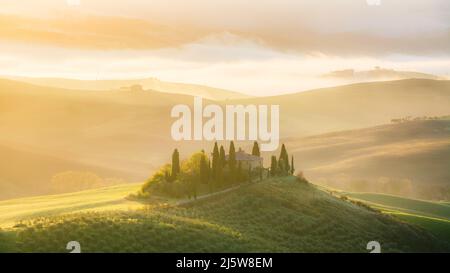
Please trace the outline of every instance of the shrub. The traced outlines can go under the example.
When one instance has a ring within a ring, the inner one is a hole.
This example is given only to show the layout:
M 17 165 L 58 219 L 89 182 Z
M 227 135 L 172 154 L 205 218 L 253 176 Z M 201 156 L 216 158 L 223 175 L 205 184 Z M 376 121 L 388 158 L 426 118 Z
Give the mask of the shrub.
M 305 177 L 303 173 L 303 171 L 302 173 L 301 171 L 297 173 L 296 176 L 296 181 L 298 182 L 305 183 L 309 183 L 307 179 Z

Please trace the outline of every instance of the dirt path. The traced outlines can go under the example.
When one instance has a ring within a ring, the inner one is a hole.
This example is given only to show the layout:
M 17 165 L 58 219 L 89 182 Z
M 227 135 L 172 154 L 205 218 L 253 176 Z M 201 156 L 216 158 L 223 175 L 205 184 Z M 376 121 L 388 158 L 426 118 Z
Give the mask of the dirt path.
M 247 185 L 249 185 L 256 182 L 250 182 L 243 184 L 239 185 L 216 192 L 211 193 L 202 195 L 197 197 L 196 199 L 187 199 L 181 200 L 175 203 L 174 206 L 182 206 L 189 205 L 196 202 L 197 201 L 208 199 L 208 198 L 223 194 L 229 192 L 233 191 Z

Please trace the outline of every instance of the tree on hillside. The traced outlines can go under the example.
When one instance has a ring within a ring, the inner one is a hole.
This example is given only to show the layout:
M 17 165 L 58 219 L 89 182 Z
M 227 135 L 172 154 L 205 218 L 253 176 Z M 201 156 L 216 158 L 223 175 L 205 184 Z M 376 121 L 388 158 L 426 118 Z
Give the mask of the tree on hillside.
M 219 151 L 221 165 L 223 168 L 226 164 L 226 157 L 224 148 L 221 144 L 220 149 L 220 153 Z
M 272 177 L 277 175 L 277 170 L 278 166 L 277 165 L 277 161 L 276 156 L 272 156 L 271 159 L 270 175 L 272 176 Z
M 295 171 L 294 162 L 294 158 L 292 154 L 291 159 L 291 167 L 290 165 L 291 169 L 290 171 L 291 175 L 293 175 Z
M 228 164 L 230 172 L 230 179 L 232 183 L 236 182 L 235 180 L 237 179 L 236 160 L 236 155 L 234 143 L 235 142 L 231 141 L 229 149 L 229 155 Z
M 203 152 L 199 152 L 194 154 L 188 159 L 184 161 L 181 166 L 181 171 L 179 175 L 179 179 L 182 185 L 186 186 L 186 194 L 190 197 L 196 198 L 198 193 L 199 187 L 200 182 L 201 184 L 202 176 L 202 170 L 208 164 L 204 161 L 204 167 L 202 167 L 202 160 L 206 160 L 206 156 Z
M 172 181 L 172 177 L 167 169 L 165 173 L 164 172 L 165 181 L 171 182 Z
M 209 160 L 208 161 L 208 170 L 207 174 L 208 188 L 211 193 L 213 191 L 214 175 L 214 174 L 211 163 L 212 163 L 212 159 L 211 159 Z
M 200 162 L 200 171 L 199 169 L 200 175 L 200 182 L 203 184 L 207 184 L 208 182 L 208 167 L 207 158 L 204 152 L 202 152 L 202 156 Z
M 225 151 L 223 146 L 221 144 L 219 151 L 219 161 L 218 178 L 218 184 L 219 186 L 223 186 L 224 180 L 224 168 L 226 164 Z
M 218 146 L 217 142 L 216 142 L 213 149 L 212 162 L 212 177 L 213 185 L 211 185 L 215 188 L 217 185 L 220 178 L 221 168 L 220 155 Z
M 289 164 L 289 159 L 287 151 L 284 144 L 282 144 L 282 146 L 279 158 L 279 162 L 278 166 L 283 165 L 283 169 L 282 167 L 279 171 L 284 175 L 288 174 L 290 169 Z M 283 163 L 280 163 L 281 162 Z
M 253 147 L 252 151 L 252 155 L 260 157 L 260 149 L 258 144 L 257 141 L 255 141 Z
M 173 180 L 175 180 L 180 172 L 180 166 L 179 153 L 177 149 L 175 149 L 172 155 L 172 166 L 171 175 Z
M 210 183 L 213 176 L 212 173 L 211 160 L 208 160 L 208 180 L 210 185 L 212 183 Z
M 279 159 L 278 162 L 278 173 L 276 174 L 283 176 L 287 175 L 288 173 L 287 171 L 286 173 L 287 166 L 286 168 L 286 163 L 284 159 Z
M 212 158 L 212 165 L 213 177 L 216 178 L 217 171 L 219 164 L 220 158 L 219 150 L 217 142 L 216 142 L 213 149 Z

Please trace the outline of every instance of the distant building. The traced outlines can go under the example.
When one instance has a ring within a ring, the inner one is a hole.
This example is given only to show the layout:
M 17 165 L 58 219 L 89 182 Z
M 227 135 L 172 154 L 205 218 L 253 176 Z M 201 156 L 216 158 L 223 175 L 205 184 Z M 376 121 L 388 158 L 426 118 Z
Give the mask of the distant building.
M 255 156 L 247 153 L 241 149 L 239 149 L 236 153 L 236 159 L 237 163 L 241 162 L 242 168 L 244 169 L 248 169 L 250 165 L 252 170 L 259 167 L 263 167 L 263 158 L 261 157 Z M 226 155 L 226 160 L 228 161 L 229 159 L 229 155 Z
M 130 88 L 131 91 L 134 92 L 140 92 L 144 90 L 142 86 L 138 84 L 134 85 L 133 84 Z
M 137 84 L 136 85 L 126 86 L 124 86 L 120 87 L 120 90 L 123 91 L 130 91 L 136 93 L 143 91 L 144 91 L 143 87 L 141 85 Z

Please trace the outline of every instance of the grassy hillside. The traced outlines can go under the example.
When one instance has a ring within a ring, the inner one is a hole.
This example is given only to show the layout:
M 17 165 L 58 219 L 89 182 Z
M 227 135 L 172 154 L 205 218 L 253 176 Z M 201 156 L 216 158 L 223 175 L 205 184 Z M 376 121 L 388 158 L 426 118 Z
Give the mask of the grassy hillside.
M 444 199 L 450 198 L 450 170 L 449 166 L 450 158 L 450 119 L 443 119 L 439 120 L 425 120 L 378 126 L 362 129 L 337 132 L 303 138 L 291 138 L 284 141 L 296 158 L 298 164 L 313 181 L 350 191 L 381 191 L 423 198 Z M 386 189 L 382 190 L 385 183 Z
M 273 179 L 244 186 L 233 191 L 218 196 L 182 206 L 157 207 L 141 210 L 79 213 L 67 215 L 40 218 L 26 223 L 24 227 L 15 229 L 15 237 L 9 237 L 10 245 L 14 240 L 17 250 L 28 252 L 66 252 L 65 243 L 74 240 L 80 241 L 83 252 L 253 252 L 367 252 L 366 247 L 367 242 L 374 240 L 380 241 L 383 252 L 421 252 L 448 251 L 448 247 L 422 229 L 397 221 L 392 218 L 353 203 L 342 200 L 317 189 L 312 185 L 299 182 L 293 177 Z
M 10 228 L 20 221 L 39 217 L 89 211 L 122 210 L 141 208 L 143 204 L 126 200 L 125 197 L 131 193 L 135 192 L 140 188 L 141 184 L 129 184 L 109 187 L 72 193 L 55 195 L 49 195 L 8 200 L 4 201 L 0 201 L 0 228 Z
M 348 196 L 354 198 L 363 200 L 377 205 L 382 206 L 387 209 L 392 208 L 403 212 L 415 214 L 429 217 L 445 219 L 450 220 L 450 207 L 447 203 L 441 202 L 434 202 L 416 199 L 412 199 L 396 196 L 383 194 L 369 193 L 344 193 Z
M 404 198 L 398 196 L 370 193 L 342 193 L 346 196 L 366 202 L 370 205 L 386 213 L 394 216 L 404 221 L 420 226 L 434 234 L 438 238 L 450 243 L 450 204 L 443 202 L 433 202 L 421 200 Z

